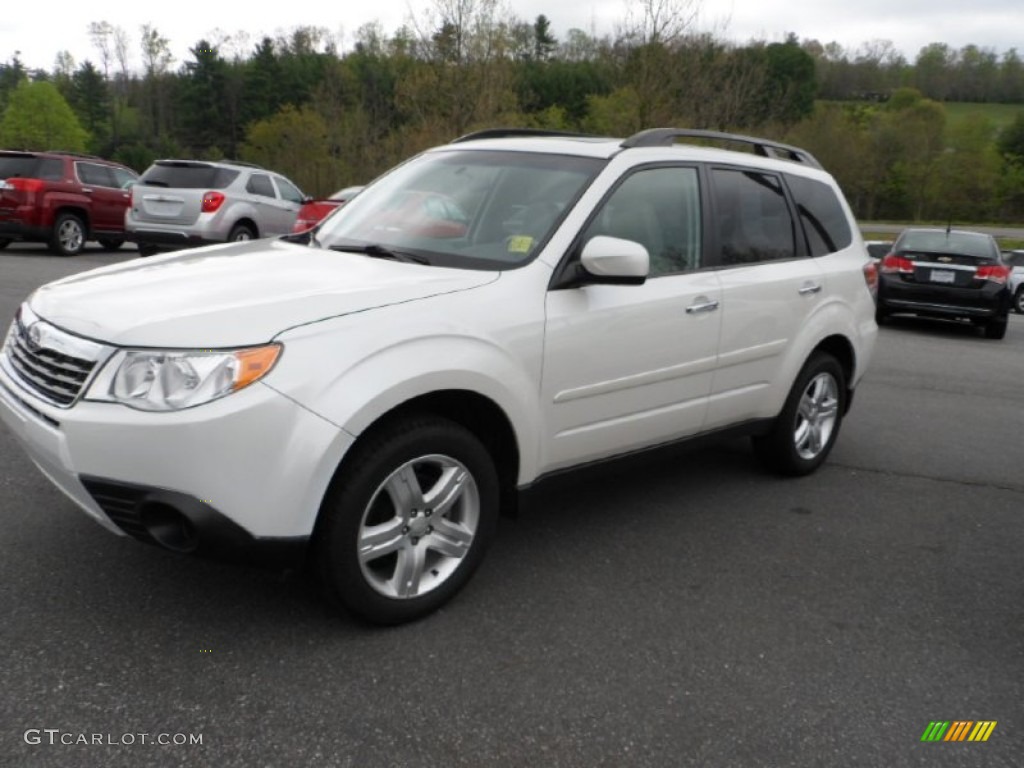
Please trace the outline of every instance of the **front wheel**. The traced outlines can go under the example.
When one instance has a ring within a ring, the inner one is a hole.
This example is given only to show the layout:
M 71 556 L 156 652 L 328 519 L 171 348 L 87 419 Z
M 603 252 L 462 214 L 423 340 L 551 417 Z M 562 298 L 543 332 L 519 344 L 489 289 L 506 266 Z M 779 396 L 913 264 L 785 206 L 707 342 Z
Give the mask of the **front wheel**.
M 392 424 L 365 438 L 342 469 L 324 503 L 315 541 L 316 562 L 329 595 L 350 613 L 375 624 L 396 624 L 420 618 L 446 603 L 464 586 L 480 563 L 497 522 L 500 486 L 490 453 L 472 433 L 447 419 L 425 415 Z
M 797 378 L 782 410 L 768 434 L 754 438 L 755 451 L 762 463 L 773 471 L 788 475 L 806 475 L 817 469 L 826 459 L 838 436 L 846 403 L 846 382 L 842 367 L 834 357 L 824 352 L 815 352 L 807 361 Z

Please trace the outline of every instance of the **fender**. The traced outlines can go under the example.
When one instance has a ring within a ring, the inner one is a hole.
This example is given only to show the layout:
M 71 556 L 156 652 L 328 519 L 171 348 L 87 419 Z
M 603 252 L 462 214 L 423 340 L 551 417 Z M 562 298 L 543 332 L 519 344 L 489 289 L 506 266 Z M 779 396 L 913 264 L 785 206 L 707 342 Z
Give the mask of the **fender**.
M 519 333 L 504 340 L 488 339 L 483 329 L 475 331 L 449 320 L 442 329 L 433 324 L 417 327 L 407 307 L 401 305 L 373 310 L 373 319 L 362 313 L 290 331 L 279 338 L 286 345 L 281 366 L 267 376 L 264 383 L 356 437 L 389 411 L 419 396 L 446 390 L 467 390 L 486 397 L 501 409 L 511 424 L 520 454 L 519 483 L 529 482 L 536 473 L 541 432 L 538 420 L 541 409 L 538 401 L 543 332 L 539 329 L 534 333 Z M 323 337 L 352 340 L 334 359 L 325 360 Z M 318 370 L 323 373 L 310 380 L 309 372 Z M 536 323 L 543 323 L 543 313 L 537 312 Z M 502 309 L 493 308 L 492 315 L 502 313 Z M 298 360 L 294 367 L 286 363 L 290 360 Z
M 829 300 L 818 306 L 801 327 L 799 333 L 790 345 L 779 368 L 779 381 L 772 388 L 772 395 L 766 402 L 766 410 L 763 416 L 773 417 L 781 411 L 794 381 L 810 355 L 826 338 L 837 336 L 844 338 L 849 342 L 853 352 L 853 374 L 847 384 L 848 388 L 853 389 L 863 373 L 870 358 L 874 343 L 874 334 L 869 339 L 858 324 L 854 308 L 840 297 L 833 295 Z M 862 353 L 858 358 L 857 349 Z

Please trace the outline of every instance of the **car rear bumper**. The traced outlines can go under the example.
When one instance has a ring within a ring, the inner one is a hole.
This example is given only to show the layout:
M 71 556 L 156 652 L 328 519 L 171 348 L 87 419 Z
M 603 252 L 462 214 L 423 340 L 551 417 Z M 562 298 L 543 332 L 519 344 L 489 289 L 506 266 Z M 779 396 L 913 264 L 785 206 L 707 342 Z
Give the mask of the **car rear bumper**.
M 125 239 L 129 242 L 133 242 L 139 245 L 171 248 L 176 249 L 195 247 L 225 242 L 222 240 L 218 240 L 184 232 L 160 230 L 135 230 L 125 233 Z
M 909 313 L 940 317 L 991 318 L 1007 314 L 1009 307 L 1009 291 L 1006 286 L 993 283 L 977 288 L 948 288 L 939 286 L 910 284 L 897 280 L 883 278 L 879 283 L 878 308 L 891 313 Z

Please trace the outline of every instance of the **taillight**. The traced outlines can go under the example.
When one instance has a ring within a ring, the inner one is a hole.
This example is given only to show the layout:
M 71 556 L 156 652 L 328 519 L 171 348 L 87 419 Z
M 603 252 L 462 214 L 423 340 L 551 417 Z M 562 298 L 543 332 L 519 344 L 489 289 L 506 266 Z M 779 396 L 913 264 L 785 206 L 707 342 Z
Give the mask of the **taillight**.
M 23 178 L 18 177 L 6 179 L 6 185 L 8 188 L 29 193 L 39 192 L 44 187 L 44 181 L 39 179 L 29 178 Z
M 863 267 L 863 274 L 868 290 L 873 297 L 877 297 L 878 287 L 878 269 L 875 263 L 872 261 L 867 263 Z
M 882 260 L 881 267 L 882 274 L 892 274 L 896 273 L 905 274 L 912 274 L 914 271 L 913 263 L 909 259 L 893 254 L 889 254 Z
M 976 275 L 976 279 L 988 280 L 998 284 L 1006 284 L 1010 274 L 1010 268 L 1000 265 L 985 265 L 977 268 Z
M 225 199 L 225 194 L 215 191 L 208 191 L 203 195 L 202 202 L 202 213 L 212 213 L 217 211 L 221 206 Z

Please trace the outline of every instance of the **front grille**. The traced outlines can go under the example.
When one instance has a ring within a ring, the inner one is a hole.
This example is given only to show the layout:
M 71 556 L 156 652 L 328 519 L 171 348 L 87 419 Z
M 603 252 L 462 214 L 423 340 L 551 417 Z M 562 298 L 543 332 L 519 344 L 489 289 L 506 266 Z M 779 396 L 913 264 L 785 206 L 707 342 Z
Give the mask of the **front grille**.
M 73 344 L 75 338 L 42 321 L 33 324 L 45 329 L 45 333 L 30 333 L 30 328 L 17 319 L 11 329 L 4 352 L 10 367 L 21 384 L 47 402 L 64 407 L 70 406 L 76 400 L 96 365 L 97 361 L 70 355 L 57 349 L 61 337 L 65 337 Z

